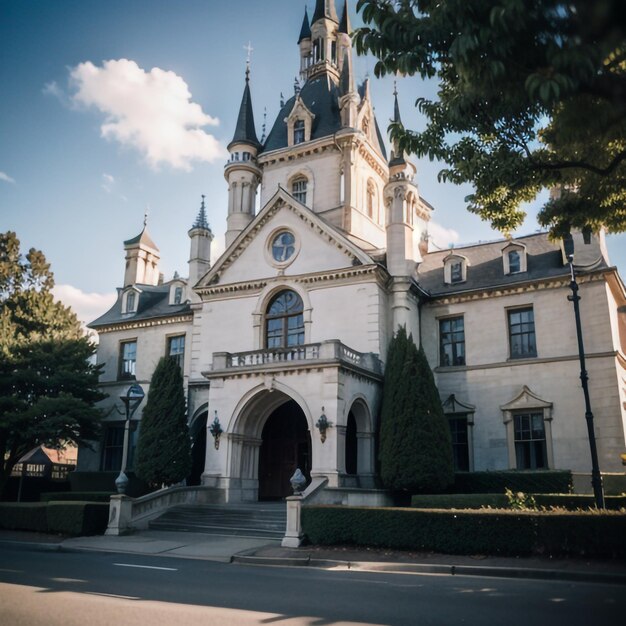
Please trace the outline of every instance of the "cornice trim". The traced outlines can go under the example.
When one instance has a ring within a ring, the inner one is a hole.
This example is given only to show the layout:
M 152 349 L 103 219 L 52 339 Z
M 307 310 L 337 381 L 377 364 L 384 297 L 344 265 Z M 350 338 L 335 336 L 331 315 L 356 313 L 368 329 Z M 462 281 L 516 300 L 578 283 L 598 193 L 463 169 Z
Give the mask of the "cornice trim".
M 131 321 L 126 321 L 108 324 L 100 327 L 95 327 L 94 329 L 98 334 L 102 334 L 117 331 L 136 329 L 156 326 L 160 326 L 180 323 L 193 322 L 193 314 L 187 314 L 178 316 L 170 317 L 152 318 L 143 320 Z

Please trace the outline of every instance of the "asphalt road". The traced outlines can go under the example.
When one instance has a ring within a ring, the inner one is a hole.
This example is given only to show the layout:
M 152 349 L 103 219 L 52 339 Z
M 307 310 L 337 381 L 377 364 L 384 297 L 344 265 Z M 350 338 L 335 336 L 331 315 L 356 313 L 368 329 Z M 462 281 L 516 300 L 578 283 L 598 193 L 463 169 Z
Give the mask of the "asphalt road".
M 113 554 L 43 552 L 3 549 L 0 553 L 0 622 L 3 626 L 172 625 L 294 624 L 319 625 L 357 624 L 466 625 L 549 626 L 602 626 L 622 623 L 626 612 L 626 587 L 613 585 L 453 576 L 415 575 L 318 570 L 310 568 L 260 567 L 234 565 L 198 560 Z

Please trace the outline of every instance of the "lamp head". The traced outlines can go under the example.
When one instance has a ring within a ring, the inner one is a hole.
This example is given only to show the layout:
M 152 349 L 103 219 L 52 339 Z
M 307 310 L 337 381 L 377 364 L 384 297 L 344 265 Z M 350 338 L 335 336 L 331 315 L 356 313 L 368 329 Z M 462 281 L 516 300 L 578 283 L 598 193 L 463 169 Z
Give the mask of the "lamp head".
M 574 241 L 571 233 L 569 233 L 563 237 L 563 242 L 565 254 L 568 262 L 572 263 L 574 256 Z

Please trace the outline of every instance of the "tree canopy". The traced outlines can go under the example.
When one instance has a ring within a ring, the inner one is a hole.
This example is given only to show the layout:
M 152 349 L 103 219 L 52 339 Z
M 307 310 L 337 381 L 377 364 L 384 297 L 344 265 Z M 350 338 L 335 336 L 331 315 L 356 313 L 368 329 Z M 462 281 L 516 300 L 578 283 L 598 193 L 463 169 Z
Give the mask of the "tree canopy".
M 626 5 L 620 0 L 448 0 L 359 0 L 357 6 L 366 25 L 354 34 L 358 54 L 372 53 L 378 60 L 374 69 L 377 76 L 393 73 L 433 78 L 439 82 L 438 100 L 417 99 L 416 106 L 428 119 L 424 132 L 416 132 L 398 123 L 390 125 L 391 135 L 402 150 L 445 162 L 448 166 L 439 173 L 440 180 L 472 184 L 475 192 L 466 198 L 467 208 L 506 234 L 520 225 L 525 217 L 521 204 L 534 199 L 542 188 L 558 189 L 540 211 L 537 220 L 558 236 L 573 228 L 597 230 L 602 226 L 613 232 L 626 230 Z
M 401 327 L 390 343 L 385 370 L 381 416 L 380 443 L 379 457 L 381 478 L 385 486 L 394 491 L 437 493 L 444 489 L 454 479 L 450 431 L 443 410 L 434 378 L 423 349 L 417 348 L 411 336 L 407 336 L 406 329 Z
M 135 468 L 136 475 L 152 486 L 157 487 L 173 485 L 185 479 L 191 471 L 191 443 L 187 423 L 182 373 L 178 364 L 170 357 L 162 357 L 157 365 L 151 380 L 147 401 L 142 416 L 136 453 Z
M 70 442 L 87 445 L 98 436 L 101 414 L 93 405 L 106 396 L 97 389 L 100 367 L 90 363 L 96 348 L 83 334 L 75 314 L 61 303 L 54 300 L 51 290 L 54 284 L 53 275 L 43 253 L 32 248 L 25 257 L 20 252 L 20 243 L 14 232 L 0 233 L 0 457 L 2 461 L 0 472 L 0 495 L 13 467 L 19 458 L 36 446 L 43 444 L 52 447 L 62 447 Z

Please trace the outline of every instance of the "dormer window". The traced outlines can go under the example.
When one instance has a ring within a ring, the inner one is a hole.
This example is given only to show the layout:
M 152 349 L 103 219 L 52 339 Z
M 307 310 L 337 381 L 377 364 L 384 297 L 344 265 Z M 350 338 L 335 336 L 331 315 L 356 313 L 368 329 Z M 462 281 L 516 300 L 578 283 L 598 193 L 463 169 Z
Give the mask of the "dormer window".
M 467 279 L 467 272 L 468 262 L 465 257 L 457 254 L 450 254 L 444 261 L 444 280 L 445 284 L 456 284 L 465 282 Z
M 457 283 L 463 281 L 463 269 L 461 260 L 450 264 L 450 283 Z
M 182 301 L 183 289 L 180 285 L 175 288 L 174 295 L 174 304 L 179 305 L 177 304 L 181 304 Z
M 186 299 L 185 296 L 185 283 L 181 282 L 176 276 L 172 284 L 170 284 L 169 291 L 169 296 L 168 301 L 169 305 L 180 305 L 184 303 Z
M 305 142 L 305 120 L 297 120 L 294 124 L 293 137 L 293 141 L 294 145 L 297 144 Z
M 516 243 L 510 243 L 502 250 L 503 266 L 504 275 L 519 273 L 527 272 L 526 257 L 526 250 L 524 245 Z
M 127 314 L 130 313 L 134 313 L 137 311 L 138 295 L 134 290 L 129 290 L 125 295 L 123 302 L 123 306 L 122 311 Z

